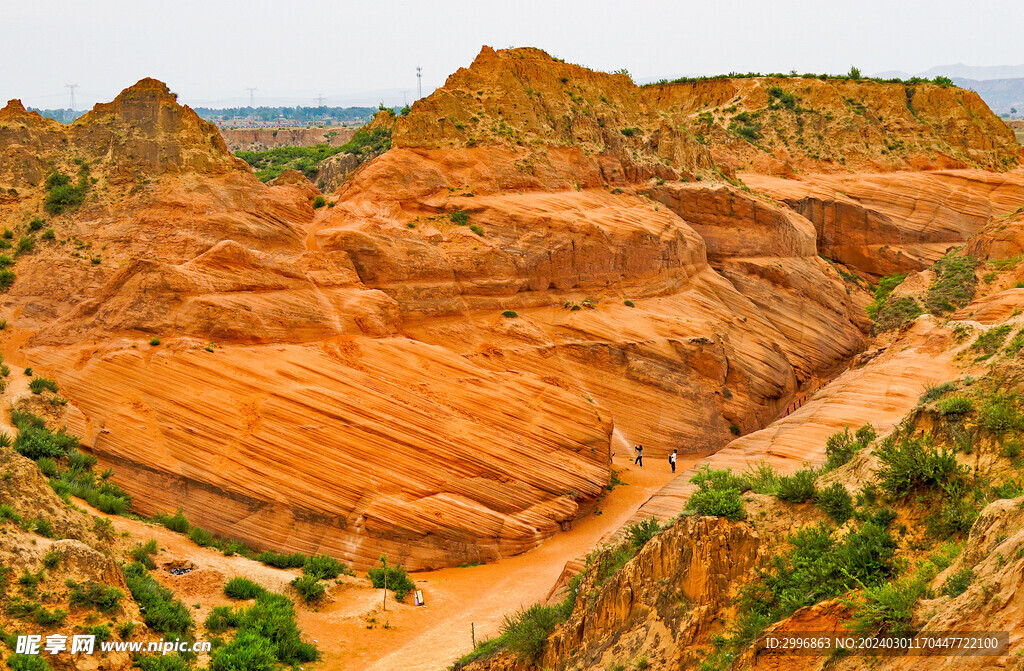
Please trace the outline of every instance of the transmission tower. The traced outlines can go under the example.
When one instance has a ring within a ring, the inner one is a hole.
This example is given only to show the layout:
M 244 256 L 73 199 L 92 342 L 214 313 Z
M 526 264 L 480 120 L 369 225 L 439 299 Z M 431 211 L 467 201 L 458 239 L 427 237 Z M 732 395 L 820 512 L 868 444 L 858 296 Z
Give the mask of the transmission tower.
M 422 98 L 422 68 L 418 65 L 416 69 L 417 73 L 418 85 L 418 90 L 417 99 Z
M 255 87 L 248 87 L 245 89 L 249 92 L 250 102 L 249 107 L 255 107 L 254 100 L 254 94 L 258 89 Z
M 318 106 L 323 106 L 325 102 L 325 98 L 322 94 L 318 94 L 318 96 L 314 99 Z
M 66 84 L 65 86 L 69 91 L 70 104 L 70 108 L 73 112 L 75 109 L 75 98 L 74 93 L 75 89 L 80 86 L 76 84 Z

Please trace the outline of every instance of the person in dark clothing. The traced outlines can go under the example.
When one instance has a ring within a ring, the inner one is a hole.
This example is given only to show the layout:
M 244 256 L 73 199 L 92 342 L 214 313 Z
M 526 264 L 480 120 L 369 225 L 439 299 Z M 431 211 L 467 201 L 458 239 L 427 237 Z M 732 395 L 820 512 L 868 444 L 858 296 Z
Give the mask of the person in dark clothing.
M 669 461 L 671 468 L 672 473 L 675 473 L 676 466 L 676 462 L 677 450 L 673 448 L 673 450 L 669 457 Z
M 637 453 L 637 455 L 633 464 L 641 466 L 642 468 L 643 449 L 642 445 L 637 444 L 634 448 Z

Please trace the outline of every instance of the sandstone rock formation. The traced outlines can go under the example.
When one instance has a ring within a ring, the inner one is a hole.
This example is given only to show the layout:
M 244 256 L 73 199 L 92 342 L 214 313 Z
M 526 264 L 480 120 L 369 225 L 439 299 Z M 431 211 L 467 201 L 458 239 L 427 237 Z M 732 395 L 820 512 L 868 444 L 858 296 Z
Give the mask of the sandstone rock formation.
M 16 257 L 14 282 L 2 305 L 17 334 L 4 341 L 8 352 L 56 379 L 77 413 L 68 422 L 147 514 L 177 509 L 213 533 L 268 548 L 333 553 L 363 569 L 384 552 L 413 569 L 487 560 L 532 548 L 590 509 L 608 481 L 610 452 L 641 441 L 654 458 L 672 449 L 704 455 L 775 420 L 797 394 L 829 376 L 864 345 L 866 291 L 818 256 L 816 221 L 710 177 L 732 177 L 735 136 L 706 145 L 680 126 L 718 99 L 705 89 L 683 106 L 688 85 L 639 89 L 627 79 L 556 62 L 538 50 L 483 51 L 474 63 L 398 120 L 378 118 L 374 127 L 393 123 L 393 149 L 362 166 L 338 188 L 335 207 L 312 210 L 309 183 L 286 176 L 267 187 L 229 153 L 221 137 L 158 82 L 145 80 L 65 128 L 11 104 L 0 113 L 0 223 L 26 235 L 32 218 L 43 215 L 52 168 L 75 175 L 85 191 L 81 206 L 47 217 L 55 235 Z M 963 164 L 996 166 L 1005 156 L 1003 140 L 981 139 L 990 120 L 980 109 L 975 126 L 954 109 L 947 124 L 928 137 L 967 148 L 950 154 Z M 740 85 L 748 108 L 771 82 L 751 79 Z M 971 107 L 969 94 L 923 88 L 924 99 L 960 96 Z M 702 176 L 702 183 L 658 182 Z

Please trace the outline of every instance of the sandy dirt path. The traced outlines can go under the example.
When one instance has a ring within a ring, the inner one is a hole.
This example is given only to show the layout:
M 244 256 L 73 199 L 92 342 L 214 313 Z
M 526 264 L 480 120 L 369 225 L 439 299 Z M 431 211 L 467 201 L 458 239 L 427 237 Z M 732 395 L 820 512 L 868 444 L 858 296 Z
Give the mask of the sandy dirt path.
M 664 460 L 650 460 L 645 468 L 633 467 L 629 454 L 615 457 L 614 463 L 627 485 L 615 488 L 599 505 L 600 515 L 591 515 L 577 523 L 572 530 L 554 537 L 535 550 L 491 564 L 418 573 L 414 578 L 424 591 L 426 606 L 416 610 L 419 621 L 396 637 L 402 643 L 391 652 L 366 665 L 355 664 L 337 667 L 345 670 L 388 671 L 403 669 L 430 671 L 444 669 L 460 656 L 471 651 L 471 624 L 475 626 L 477 642 L 497 635 L 504 615 L 545 599 L 569 560 L 581 558 L 609 534 L 630 518 L 634 511 L 673 477 Z M 691 464 L 680 460 L 678 468 L 685 471 Z
M 596 506 L 602 514 L 591 514 L 533 551 L 486 565 L 412 573 L 427 602 L 424 607 L 411 606 L 412 596 L 397 604 L 389 592 L 386 610 L 382 607 L 382 590 L 373 589 L 362 575 L 328 583 L 328 599 L 317 608 L 302 604 L 287 583 L 300 574 L 300 570 L 279 570 L 239 556 L 226 557 L 218 551 L 197 546 L 185 536 L 148 522 L 108 516 L 91 509 L 91 513 L 110 519 L 118 532 L 128 532 L 117 541 L 122 552 L 153 537 L 160 545 L 155 576 L 189 606 L 197 623 L 202 623 L 215 605 L 246 605 L 224 597 L 222 585 L 233 576 L 245 576 L 273 591 L 287 593 L 296 601 L 297 619 L 307 638 L 316 642 L 323 655 L 321 662 L 305 665 L 305 670 L 356 671 L 432 671 L 445 669 L 456 659 L 471 650 L 471 625 L 475 626 L 477 642 L 497 635 L 504 615 L 545 599 L 560 575 L 566 562 L 583 556 L 628 520 L 647 499 L 673 478 L 664 460 L 650 460 L 644 469 L 633 466 L 629 455 L 623 454 L 613 461 L 626 485 L 617 487 Z M 190 572 L 176 577 L 166 570 L 170 566 L 195 568 Z M 692 463 L 681 459 L 677 467 L 684 472 Z

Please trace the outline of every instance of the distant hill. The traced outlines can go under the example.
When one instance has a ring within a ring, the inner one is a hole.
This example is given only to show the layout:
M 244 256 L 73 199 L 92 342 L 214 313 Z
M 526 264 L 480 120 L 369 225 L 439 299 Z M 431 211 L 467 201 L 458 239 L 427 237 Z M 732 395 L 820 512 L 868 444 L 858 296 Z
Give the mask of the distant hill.
M 932 79 L 937 76 L 950 77 L 956 86 L 977 92 L 994 112 L 1002 116 L 1024 117 L 1024 65 L 973 66 L 961 64 L 935 66 L 925 71 L 914 74 L 896 70 L 876 73 L 872 76 L 884 79 L 896 78 L 907 79 L 914 77 Z
M 934 67 L 917 75 L 926 78 L 933 78 L 940 75 L 956 79 L 956 78 L 974 80 L 999 80 L 1024 78 L 1024 65 L 1007 66 L 971 66 L 963 64 L 953 64 Z
M 980 80 L 964 79 L 954 77 L 953 81 L 956 86 L 977 92 L 995 113 L 1001 115 L 1010 115 L 1014 117 L 1024 116 L 1024 77 L 1002 79 Z

